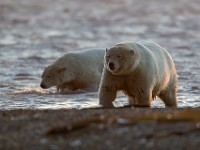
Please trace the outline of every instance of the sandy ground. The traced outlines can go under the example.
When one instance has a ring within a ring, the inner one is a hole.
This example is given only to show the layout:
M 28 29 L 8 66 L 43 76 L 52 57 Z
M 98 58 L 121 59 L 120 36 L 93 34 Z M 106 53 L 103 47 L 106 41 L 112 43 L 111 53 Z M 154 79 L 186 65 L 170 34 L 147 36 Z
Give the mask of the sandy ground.
M 137 0 L 75 0 L 71 1 L 61 0 L 14 0 L 0 0 L 0 65 L 1 69 L 0 76 L 1 80 L 0 87 L 1 92 L 6 91 L 20 90 L 26 85 L 38 86 L 40 81 L 40 74 L 45 66 L 62 54 L 69 50 L 86 48 L 91 47 L 108 47 L 120 41 L 127 40 L 153 40 L 168 48 L 170 53 L 174 59 L 179 77 L 179 87 L 178 96 L 180 106 L 199 107 L 200 101 L 200 60 L 200 18 L 200 0 Z M 0 111 L 0 149 L 76 149 L 143 149 L 198 149 L 200 146 L 200 127 L 199 108 L 193 109 L 181 109 L 177 110 L 163 109 L 143 109 L 120 108 L 111 110 L 99 109 L 92 109 L 78 110 L 74 109 L 66 110 L 22 110 Z M 12 103 L 14 98 L 11 94 L 8 105 Z M 8 99 L 7 95 L 1 94 L 0 98 Z M 31 99 L 38 99 L 37 95 L 33 95 Z M 17 97 L 19 100 L 25 97 Z
M 198 149 L 200 145 L 200 109 L 182 109 L 178 110 L 162 109 L 123 108 L 116 109 L 105 109 L 65 110 L 26 110 L 0 111 L 0 149 L 38 149 L 36 150 L 43 149 L 86 149 L 84 150 L 93 149 L 111 149 L 115 150 L 140 149 L 174 149 L 181 150 L 185 149 L 192 150 Z

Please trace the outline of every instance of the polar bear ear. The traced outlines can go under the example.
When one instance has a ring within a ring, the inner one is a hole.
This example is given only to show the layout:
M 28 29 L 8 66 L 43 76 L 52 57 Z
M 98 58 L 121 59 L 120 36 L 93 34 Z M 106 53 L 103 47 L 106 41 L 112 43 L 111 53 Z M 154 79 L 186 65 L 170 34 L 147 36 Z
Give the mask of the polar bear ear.
M 62 68 L 58 70 L 58 73 L 63 73 L 66 69 L 67 68 Z

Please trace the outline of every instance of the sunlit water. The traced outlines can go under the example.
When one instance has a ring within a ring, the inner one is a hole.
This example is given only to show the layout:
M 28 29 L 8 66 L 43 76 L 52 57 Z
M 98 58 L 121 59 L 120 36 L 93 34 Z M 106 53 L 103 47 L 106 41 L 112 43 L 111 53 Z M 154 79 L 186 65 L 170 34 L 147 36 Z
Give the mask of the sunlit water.
M 80 91 L 70 92 L 62 94 L 56 92 L 56 88 L 54 87 L 47 90 L 42 89 L 39 87 L 41 79 L 40 77 L 43 70 L 45 66 L 51 63 L 56 59 L 64 53 L 62 52 L 53 52 L 54 50 L 49 49 L 47 54 L 40 50 L 40 54 L 38 54 L 38 48 L 34 49 L 32 46 L 33 50 L 26 49 L 22 50 L 2 49 L 0 52 L 1 55 L 0 60 L 1 73 L 0 74 L 1 79 L 0 88 L 0 109 L 6 110 L 17 109 L 49 109 L 72 108 L 76 108 L 80 109 L 82 108 L 99 107 L 98 102 L 98 92 L 86 92 Z M 178 107 L 200 107 L 200 99 L 198 86 L 193 86 L 192 90 L 189 85 L 184 85 L 185 81 L 191 73 L 184 73 L 180 76 L 185 80 L 179 82 L 178 101 Z M 115 102 L 114 101 L 115 106 L 122 106 L 127 105 L 127 98 L 123 93 L 119 93 Z M 157 99 L 152 102 L 152 107 L 159 108 L 165 107 L 163 103 L 158 99 Z M 21 53 L 20 57 L 18 53 Z
M 168 48 L 174 60 L 179 78 L 178 103 L 178 107 L 182 108 L 187 107 L 200 107 L 200 26 L 199 11 L 200 4 L 198 0 L 184 1 L 184 3 L 172 0 L 166 1 L 162 0 L 158 1 L 153 0 L 149 1 L 143 0 L 139 1 L 129 0 L 124 1 L 118 0 L 109 0 L 94 1 L 86 0 L 68 1 L 56 0 L 58 1 L 48 0 L 48 5 L 46 0 L 37 1 L 31 0 L 15 0 L 17 1 L 8 0 L 6 1 L 0 1 L 0 88 L 0 110 L 15 109 L 41 109 L 80 108 L 98 107 L 98 92 L 72 92 L 64 94 L 57 93 L 55 88 L 44 90 L 39 87 L 41 79 L 40 77 L 45 67 L 70 50 L 75 50 L 92 47 L 109 47 L 118 42 L 125 40 L 150 40 L 155 41 Z M 127 104 L 126 97 L 120 92 L 115 102 L 115 106 L 123 106 Z M 159 108 L 166 107 L 158 98 L 152 102 L 152 107 Z
M 79 109 L 84 108 L 95 107 L 99 107 L 98 102 L 98 92 L 84 92 L 82 91 L 70 92 L 63 94 L 56 92 L 56 88 L 54 87 L 47 90 L 44 90 L 39 87 L 41 79 L 40 77 L 42 73 L 45 66 L 51 63 L 58 57 L 62 55 L 62 52 L 51 52 L 50 48 L 47 55 L 41 50 L 39 55 L 37 49 L 30 50 L 28 49 L 20 50 L 4 49 L 6 50 L 1 49 L 0 54 L 1 54 L 0 61 L 1 72 L 0 75 L 1 80 L 0 87 L 0 109 L 36 109 L 49 109 L 72 108 L 77 108 Z M 200 97 L 199 93 L 198 82 L 186 82 L 191 75 L 191 73 L 184 72 L 178 76 L 181 76 L 179 84 L 178 99 L 178 107 L 200 107 Z M 115 106 L 120 106 L 127 105 L 127 100 L 126 96 L 121 93 L 119 93 L 115 102 Z M 152 107 L 161 108 L 165 107 L 163 103 L 158 99 L 157 99 L 152 102 Z M 22 54 L 19 57 L 18 53 Z
M 76 108 L 80 109 L 82 108 L 99 107 L 98 102 L 98 93 L 96 92 L 77 92 L 71 93 L 73 92 L 63 94 L 57 93 L 53 91 L 56 91 L 53 87 L 52 90 L 43 90 L 39 88 L 32 88 L 24 87 L 24 89 L 18 90 L 13 90 L 13 92 L 6 92 L 1 94 L 0 97 L 1 99 L 0 104 L 0 108 L 3 109 L 21 109 L 19 108 L 26 109 L 50 109 L 71 108 Z M 199 96 L 198 96 L 194 94 L 183 94 L 178 96 L 178 103 L 179 107 L 183 108 L 184 107 L 199 107 L 200 105 Z M 122 93 L 118 93 L 117 99 L 114 103 L 115 106 L 123 106 L 128 104 L 126 96 L 125 97 Z M 153 101 L 152 106 L 154 108 L 163 108 L 165 107 L 163 103 L 158 99 L 157 99 Z

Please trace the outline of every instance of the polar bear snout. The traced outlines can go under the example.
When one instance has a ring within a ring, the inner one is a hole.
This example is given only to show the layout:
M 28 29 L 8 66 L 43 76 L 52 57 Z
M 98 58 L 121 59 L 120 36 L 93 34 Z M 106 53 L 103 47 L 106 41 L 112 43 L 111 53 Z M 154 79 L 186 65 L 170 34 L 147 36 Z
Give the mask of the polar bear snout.
M 46 84 L 41 83 L 40 86 L 41 88 L 46 89 L 48 88 L 44 85 Z
M 115 64 L 113 62 L 109 62 L 109 64 L 108 65 L 110 70 L 115 70 Z

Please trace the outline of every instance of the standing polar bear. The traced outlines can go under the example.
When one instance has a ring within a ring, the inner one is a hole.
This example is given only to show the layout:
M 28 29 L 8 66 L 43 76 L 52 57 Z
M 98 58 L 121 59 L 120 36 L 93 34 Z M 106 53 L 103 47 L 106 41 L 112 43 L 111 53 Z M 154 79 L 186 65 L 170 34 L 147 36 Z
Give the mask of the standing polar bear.
M 166 49 L 155 43 L 145 42 L 123 42 L 114 46 L 106 51 L 104 59 L 104 68 L 101 81 L 99 90 L 99 94 L 100 104 L 104 107 L 113 107 L 113 101 L 115 100 L 117 91 L 122 90 L 128 97 L 129 105 L 150 107 L 152 101 L 156 96 L 160 97 L 166 106 L 170 106 L 177 107 L 177 101 L 176 97 L 177 89 L 177 76 L 175 66 L 173 61 L 170 55 Z
M 45 89 L 49 88 L 53 86 L 57 86 L 57 90 L 61 92 L 63 92 L 66 90 L 74 91 L 79 89 L 84 90 L 97 90 L 101 79 L 101 76 L 103 68 L 103 59 L 105 51 L 106 50 L 100 49 L 89 49 L 91 50 L 86 50 L 74 52 L 70 52 L 66 54 L 58 59 L 51 65 L 45 68 L 45 69 L 42 75 L 42 80 L 40 86 Z

